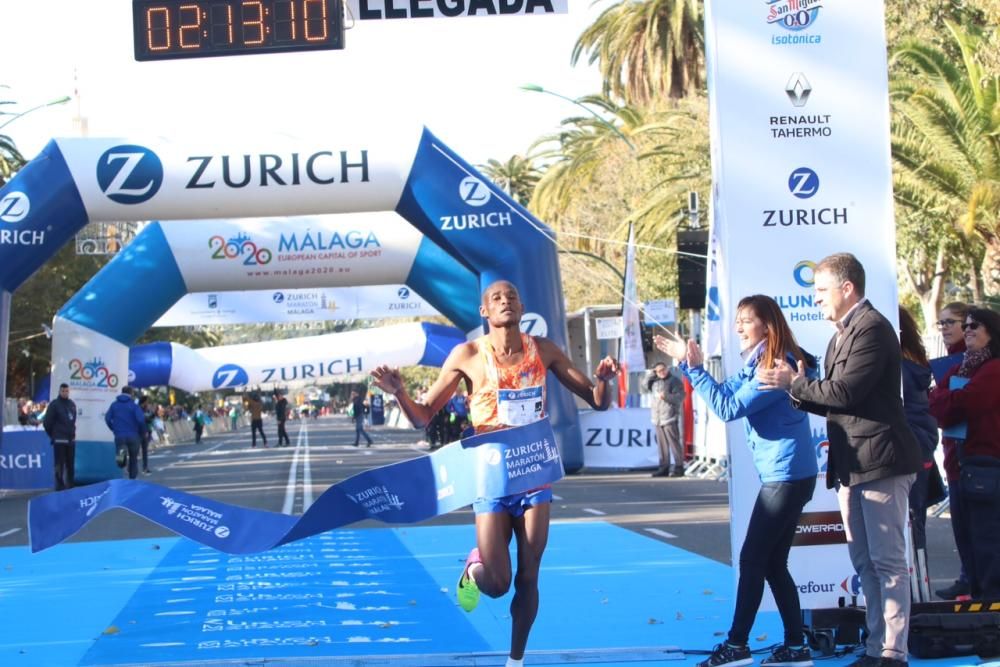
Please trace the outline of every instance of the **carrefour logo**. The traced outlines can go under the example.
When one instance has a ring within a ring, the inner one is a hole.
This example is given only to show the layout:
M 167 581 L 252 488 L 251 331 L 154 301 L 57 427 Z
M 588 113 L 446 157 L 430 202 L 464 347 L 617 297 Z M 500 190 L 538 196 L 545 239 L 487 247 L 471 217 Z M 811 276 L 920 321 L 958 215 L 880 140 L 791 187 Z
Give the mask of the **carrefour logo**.
M 164 176 L 162 164 L 157 155 L 147 148 L 136 145 L 120 145 L 107 150 L 100 158 L 97 165 L 97 179 L 100 189 L 108 198 L 117 203 L 130 205 L 144 202 L 152 198 L 157 192 L 162 184 Z
M 30 210 L 30 200 L 25 193 L 18 191 L 13 191 L 6 194 L 0 201 L 0 221 L 8 223 L 17 223 L 22 221 L 28 214 Z
M 213 375 L 212 382 L 213 389 L 235 387 L 249 384 L 248 374 L 245 369 L 235 364 L 227 364 L 218 368 Z
M 800 31 L 809 27 L 815 22 L 822 7 L 821 0 L 767 0 L 768 9 L 767 24 L 777 24 L 789 31 Z
M 819 186 L 819 177 L 814 171 L 806 167 L 802 167 L 791 172 L 788 181 L 788 188 L 792 195 L 798 198 L 803 199 L 811 198 L 818 192 Z
M 815 262 L 804 260 L 796 264 L 793 270 L 793 277 L 796 283 L 800 286 L 808 289 L 813 287 L 815 270 L 816 266 Z
M 481 207 L 490 201 L 492 194 L 488 187 L 479 179 L 472 176 L 468 176 L 461 181 L 459 187 L 459 193 L 462 200 L 465 204 L 476 207 Z

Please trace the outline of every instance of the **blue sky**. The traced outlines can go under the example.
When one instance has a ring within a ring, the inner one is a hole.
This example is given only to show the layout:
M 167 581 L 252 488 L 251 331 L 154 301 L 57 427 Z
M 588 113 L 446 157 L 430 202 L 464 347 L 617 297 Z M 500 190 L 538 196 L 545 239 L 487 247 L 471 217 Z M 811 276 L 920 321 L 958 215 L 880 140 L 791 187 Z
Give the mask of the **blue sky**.
M 34 111 L 3 129 L 30 158 L 53 136 L 75 136 L 74 117 L 79 113 L 87 119 L 89 135 L 132 138 L 163 137 L 182 142 L 188 137 L 277 133 L 303 137 L 375 132 L 386 123 L 424 124 L 473 164 L 525 152 L 534 138 L 556 129 L 561 119 L 580 112 L 569 103 L 548 95 L 521 91 L 518 86 L 532 82 L 573 98 L 599 90 L 600 78 L 593 66 L 570 67 L 571 47 L 580 33 L 612 0 L 605 0 L 594 6 L 587 0 L 570 0 L 570 13 L 556 16 L 516 16 L 359 22 L 347 32 L 345 51 L 263 55 L 138 63 L 133 59 L 131 3 L 125 0 L 48 0 L 44 2 L 0 2 L 0 36 L 7 56 L 0 74 L 0 99 L 15 100 L 19 105 L 6 111 L 21 111 L 79 90 L 79 101 Z

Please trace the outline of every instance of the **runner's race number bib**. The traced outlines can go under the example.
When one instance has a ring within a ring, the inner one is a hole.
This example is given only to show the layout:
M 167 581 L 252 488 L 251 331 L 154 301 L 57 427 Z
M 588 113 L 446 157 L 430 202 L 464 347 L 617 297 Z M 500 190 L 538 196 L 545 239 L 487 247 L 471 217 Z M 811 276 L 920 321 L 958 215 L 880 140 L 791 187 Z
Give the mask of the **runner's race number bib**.
M 497 393 L 498 407 L 498 418 L 501 423 L 510 426 L 523 426 L 540 420 L 543 415 L 543 386 L 537 386 L 520 389 L 498 389 Z

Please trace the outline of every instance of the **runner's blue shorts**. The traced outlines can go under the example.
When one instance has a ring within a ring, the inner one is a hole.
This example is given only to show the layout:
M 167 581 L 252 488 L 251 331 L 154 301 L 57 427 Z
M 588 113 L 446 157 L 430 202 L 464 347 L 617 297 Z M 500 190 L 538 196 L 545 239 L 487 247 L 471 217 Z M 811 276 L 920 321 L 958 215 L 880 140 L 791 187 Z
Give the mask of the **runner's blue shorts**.
M 522 516 L 527 509 L 553 500 L 553 494 L 550 485 L 530 492 L 507 496 L 497 499 L 479 499 L 472 504 L 475 514 L 506 512 L 516 518 Z

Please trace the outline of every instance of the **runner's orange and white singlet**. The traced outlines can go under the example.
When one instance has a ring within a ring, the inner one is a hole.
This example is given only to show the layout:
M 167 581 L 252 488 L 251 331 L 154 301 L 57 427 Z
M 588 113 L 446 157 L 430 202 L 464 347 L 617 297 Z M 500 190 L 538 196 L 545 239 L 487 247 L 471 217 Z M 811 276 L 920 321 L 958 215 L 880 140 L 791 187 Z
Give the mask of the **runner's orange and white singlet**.
M 521 332 L 522 345 L 524 352 L 522 360 L 513 366 L 502 367 L 497 363 L 494 351 L 486 334 L 477 339 L 478 350 L 484 362 L 486 380 L 482 386 L 476 387 L 470 398 L 470 419 L 477 434 L 506 427 L 524 425 L 544 418 L 546 370 L 534 338 Z

